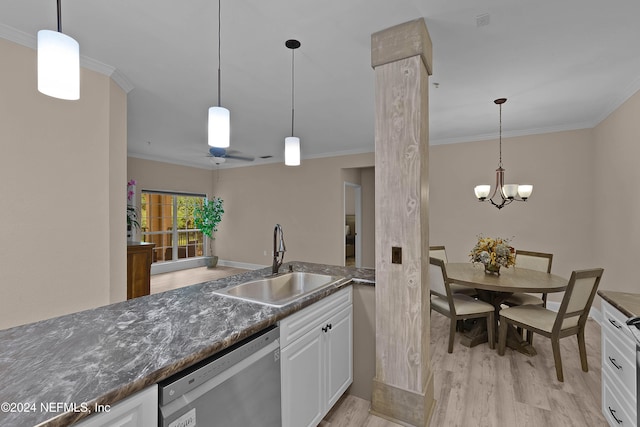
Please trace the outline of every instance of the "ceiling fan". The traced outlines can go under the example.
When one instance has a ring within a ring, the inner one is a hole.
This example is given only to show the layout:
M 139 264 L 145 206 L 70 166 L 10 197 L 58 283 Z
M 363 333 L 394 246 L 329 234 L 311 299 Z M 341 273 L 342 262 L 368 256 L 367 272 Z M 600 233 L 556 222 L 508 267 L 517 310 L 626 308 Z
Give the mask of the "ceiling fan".
M 213 158 L 216 163 L 224 163 L 228 159 L 232 159 L 251 162 L 255 160 L 255 157 L 248 155 L 242 153 L 236 150 L 230 150 L 223 148 L 214 147 L 210 147 L 208 156 Z

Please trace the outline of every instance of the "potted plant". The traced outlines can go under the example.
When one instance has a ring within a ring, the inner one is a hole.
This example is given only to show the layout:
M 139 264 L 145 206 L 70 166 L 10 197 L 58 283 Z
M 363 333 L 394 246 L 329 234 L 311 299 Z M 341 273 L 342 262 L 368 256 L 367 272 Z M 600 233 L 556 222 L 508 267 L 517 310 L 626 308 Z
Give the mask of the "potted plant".
M 216 267 L 218 261 L 218 257 L 213 255 L 213 233 L 217 231 L 217 226 L 221 222 L 223 211 L 223 200 L 217 196 L 212 199 L 204 198 L 202 205 L 196 205 L 193 212 L 195 225 L 198 229 L 202 231 L 203 235 L 207 237 L 209 242 L 209 253 L 205 260 L 207 267 L 212 268 Z

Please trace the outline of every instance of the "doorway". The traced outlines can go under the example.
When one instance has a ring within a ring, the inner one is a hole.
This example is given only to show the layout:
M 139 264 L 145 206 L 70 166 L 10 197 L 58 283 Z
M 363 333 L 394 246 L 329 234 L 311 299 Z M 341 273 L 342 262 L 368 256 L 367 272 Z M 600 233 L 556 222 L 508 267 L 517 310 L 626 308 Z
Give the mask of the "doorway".
M 361 267 L 362 263 L 361 234 L 362 202 L 362 185 L 344 181 L 344 220 L 345 224 L 344 237 L 345 242 L 344 247 L 344 265 L 347 266 Z

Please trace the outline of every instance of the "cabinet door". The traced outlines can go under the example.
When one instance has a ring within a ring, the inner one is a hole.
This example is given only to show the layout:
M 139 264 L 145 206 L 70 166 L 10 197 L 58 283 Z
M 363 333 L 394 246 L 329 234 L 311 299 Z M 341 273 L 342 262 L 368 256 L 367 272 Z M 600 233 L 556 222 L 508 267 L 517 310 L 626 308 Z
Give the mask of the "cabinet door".
M 282 423 L 284 427 L 293 427 L 316 426 L 322 419 L 324 412 L 324 399 L 321 391 L 324 385 L 323 376 L 323 338 L 321 329 L 316 328 L 281 350 Z
M 352 305 L 330 318 L 328 322 L 330 329 L 325 333 L 326 345 L 325 353 L 326 357 L 325 361 L 327 382 L 326 387 L 327 409 L 330 409 L 337 401 L 353 381 L 353 349 Z
M 93 414 L 85 420 L 77 424 L 78 427 L 142 427 L 157 426 L 158 406 L 158 400 L 157 385 L 154 385 L 117 403 L 110 407 L 102 408 L 103 412 Z

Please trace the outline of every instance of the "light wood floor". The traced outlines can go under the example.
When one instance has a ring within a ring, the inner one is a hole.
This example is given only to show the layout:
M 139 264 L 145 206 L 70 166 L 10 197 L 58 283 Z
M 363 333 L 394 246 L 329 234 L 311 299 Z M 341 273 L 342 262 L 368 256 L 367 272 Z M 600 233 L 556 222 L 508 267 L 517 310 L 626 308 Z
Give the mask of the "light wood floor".
M 550 340 L 536 336 L 533 343 L 539 355 L 531 358 L 508 349 L 501 358 L 495 350 L 490 350 L 486 344 L 470 348 L 461 346 L 457 335 L 452 355 L 447 353 L 448 319 L 434 312 L 431 318 L 431 361 L 434 372 L 434 383 L 436 406 L 430 425 L 436 427 L 596 427 L 608 426 L 601 413 L 601 347 L 600 327 L 594 320 L 588 320 L 585 334 L 588 358 L 589 372 L 585 373 L 581 370 L 576 338 L 566 337 L 560 341 L 565 381 L 561 384 L 556 378 Z M 321 423 L 319 427 L 398 427 L 399 425 L 369 414 L 370 402 L 348 394 L 342 398 Z M 191 284 L 209 280 L 212 274 L 223 275 L 236 274 L 245 270 L 218 267 L 218 272 L 204 268 L 152 276 L 152 293 L 187 283 Z

